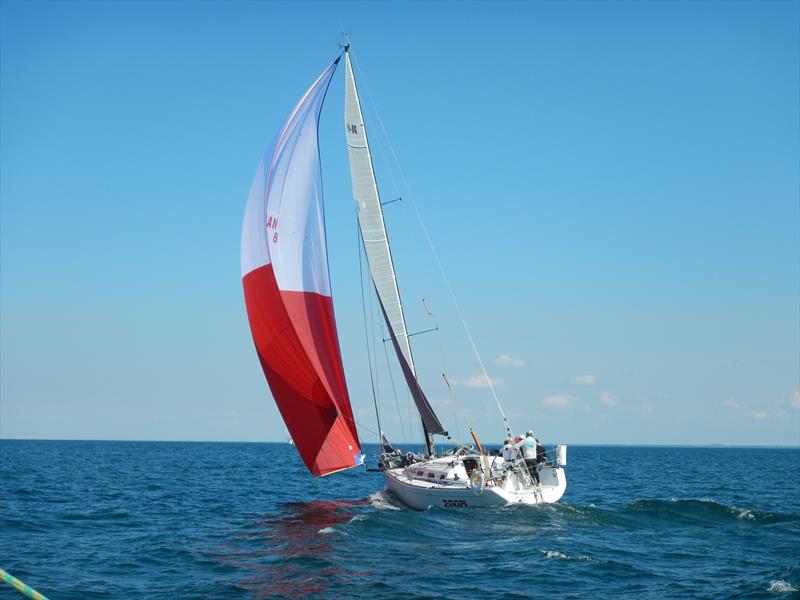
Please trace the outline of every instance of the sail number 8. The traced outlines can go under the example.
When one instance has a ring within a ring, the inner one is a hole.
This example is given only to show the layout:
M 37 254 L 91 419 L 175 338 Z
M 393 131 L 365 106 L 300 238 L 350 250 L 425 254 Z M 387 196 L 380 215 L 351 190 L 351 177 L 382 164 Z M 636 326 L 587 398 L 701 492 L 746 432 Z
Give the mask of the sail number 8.
M 278 219 L 271 216 L 267 219 L 266 229 L 275 229 L 272 239 L 273 243 L 277 243 L 278 239 L 278 235 L 277 228 Z

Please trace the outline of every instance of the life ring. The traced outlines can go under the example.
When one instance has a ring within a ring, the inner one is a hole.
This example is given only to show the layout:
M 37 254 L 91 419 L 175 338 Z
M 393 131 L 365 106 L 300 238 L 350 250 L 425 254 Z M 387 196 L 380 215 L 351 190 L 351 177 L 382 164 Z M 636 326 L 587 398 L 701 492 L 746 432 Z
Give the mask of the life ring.
M 470 477 L 469 482 L 470 489 L 476 494 L 480 494 L 483 492 L 485 483 L 483 475 L 480 471 L 476 470 Z

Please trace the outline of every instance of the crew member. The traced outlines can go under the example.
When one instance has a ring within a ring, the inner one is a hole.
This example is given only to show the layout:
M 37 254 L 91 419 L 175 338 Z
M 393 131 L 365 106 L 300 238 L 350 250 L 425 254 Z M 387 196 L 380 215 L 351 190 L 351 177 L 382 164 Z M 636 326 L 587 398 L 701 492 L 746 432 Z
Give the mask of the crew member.
M 509 465 L 513 464 L 514 458 L 514 448 L 512 444 L 512 440 L 510 438 L 506 438 L 502 451 L 502 456 L 505 462 L 509 464 Z
M 547 461 L 546 452 L 545 448 L 542 446 L 540 441 L 537 437 L 536 442 L 536 461 L 537 465 L 547 465 Z
M 537 466 L 537 443 L 532 430 L 528 430 L 524 438 L 521 443 L 521 448 L 526 465 L 534 483 L 538 485 L 540 482 Z

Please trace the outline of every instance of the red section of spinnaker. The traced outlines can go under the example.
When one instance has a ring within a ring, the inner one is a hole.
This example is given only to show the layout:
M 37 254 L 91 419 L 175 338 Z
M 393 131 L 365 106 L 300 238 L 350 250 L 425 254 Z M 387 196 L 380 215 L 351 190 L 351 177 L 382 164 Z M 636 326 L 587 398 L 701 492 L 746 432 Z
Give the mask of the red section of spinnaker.
M 248 317 L 259 359 L 280 413 L 306 466 L 313 475 L 323 475 L 359 464 L 361 457 L 360 445 L 352 414 L 341 359 L 331 298 L 317 293 L 279 290 L 271 263 L 249 272 L 243 279 L 244 293 Z

